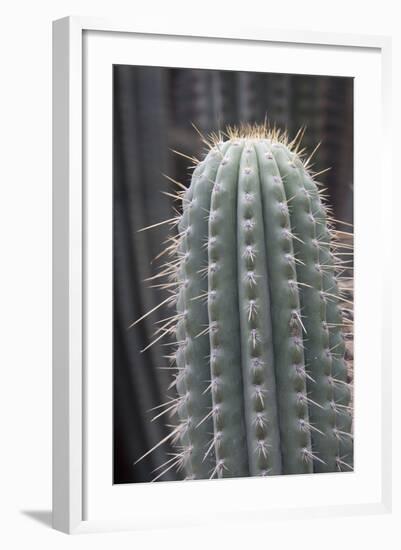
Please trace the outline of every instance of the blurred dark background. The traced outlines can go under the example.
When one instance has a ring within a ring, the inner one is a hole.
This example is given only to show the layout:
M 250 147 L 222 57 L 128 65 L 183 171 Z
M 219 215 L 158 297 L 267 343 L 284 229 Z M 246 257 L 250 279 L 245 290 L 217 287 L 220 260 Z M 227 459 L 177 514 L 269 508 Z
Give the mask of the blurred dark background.
M 157 289 L 149 289 L 144 279 L 157 273 L 157 263 L 151 261 L 161 250 L 168 233 L 166 224 L 148 231 L 138 233 L 139 229 L 172 217 L 176 203 L 161 191 L 172 192 L 174 187 L 162 174 L 166 174 L 188 186 L 190 179 L 189 160 L 170 152 L 174 149 L 198 158 L 205 149 L 191 122 L 205 134 L 242 122 L 263 122 L 266 115 L 270 123 L 287 130 L 292 138 L 300 127 L 306 125 L 303 144 L 310 153 L 321 141 L 313 169 L 317 171 L 332 167 L 319 178 L 328 188 L 335 217 L 352 223 L 353 203 L 353 82 L 352 78 L 130 66 L 116 65 L 113 71 L 113 216 L 114 332 L 113 337 L 114 483 L 146 482 L 157 476 L 151 471 L 169 459 L 173 450 L 167 442 L 137 464 L 132 464 L 170 432 L 167 426 L 176 420 L 165 415 L 152 423 L 150 409 L 167 400 L 167 388 L 172 379 L 171 373 L 165 369 L 170 364 L 165 357 L 171 350 L 167 342 L 158 342 L 144 353 L 140 351 L 151 343 L 156 321 L 172 315 L 171 308 L 161 308 L 130 330 L 129 325 L 167 297 Z M 181 479 L 172 469 L 161 480 Z

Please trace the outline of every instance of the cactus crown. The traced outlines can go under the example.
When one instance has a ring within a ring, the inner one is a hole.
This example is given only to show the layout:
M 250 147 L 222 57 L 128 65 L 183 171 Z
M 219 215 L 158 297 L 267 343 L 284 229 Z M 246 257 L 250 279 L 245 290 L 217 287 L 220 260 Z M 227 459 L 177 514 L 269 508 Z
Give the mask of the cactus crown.
M 178 229 L 169 239 L 164 253 L 171 258 L 154 278 L 167 277 L 167 282 L 160 285 L 170 292 L 166 302 L 175 306 L 177 312 L 156 330 L 156 340 L 168 335 L 175 338 L 176 348 L 171 357 L 176 373 L 173 383 L 179 396 L 168 401 L 160 414 L 175 412 L 180 420 L 169 436 L 177 446 L 177 454 L 166 462 L 166 468 L 184 469 L 187 479 L 323 472 L 351 470 L 353 457 L 352 438 L 351 394 L 345 359 L 344 316 L 340 303 L 343 298 L 340 279 L 346 268 L 339 247 L 335 221 L 322 201 L 322 192 L 309 168 L 311 160 L 300 147 L 304 128 L 290 142 L 288 134 L 265 124 L 243 125 L 201 137 L 208 150 L 203 160 L 191 159 L 195 165 L 189 189 L 181 185 L 177 196 L 182 202 L 182 214 L 166 222 Z
M 305 159 L 306 154 L 305 150 L 300 148 L 302 140 L 307 127 L 301 127 L 298 131 L 293 139 L 290 139 L 287 131 L 280 128 L 275 125 L 270 125 L 266 118 L 263 123 L 242 123 L 238 125 L 227 125 L 224 131 L 210 132 L 206 137 L 193 123 L 192 125 L 206 147 L 206 153 L 216 147 L 227 141 L 248 140 L 266 140 L 273 144 L 279 144 L 284 146 L 292 153 L 297 155 L 304 165 L 306 170 L 308 165 Z M 195 165 L 202 161 L 194 158 L 191 158 Z M 310 156 L 312 158 L 318 148 L 318 145 Z

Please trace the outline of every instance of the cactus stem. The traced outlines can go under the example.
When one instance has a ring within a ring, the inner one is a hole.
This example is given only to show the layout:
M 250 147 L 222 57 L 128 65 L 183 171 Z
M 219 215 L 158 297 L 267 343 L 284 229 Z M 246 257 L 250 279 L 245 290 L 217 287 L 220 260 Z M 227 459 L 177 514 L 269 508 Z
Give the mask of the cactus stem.
M 153 341 L 144 351 L 163 337 L 176 334 L 177 343 L 168 342 L 159 344 L 178 346 L 168 358 L 174 371 L 169 389 L 175 387 L 180 397 L 157 408 L 153 421 L 165 415 L 178 414 L 181 423 L 166 437 L 141 458 L 166 441 L 181 442 L 181 450 L 154 471 L 159 473 L 155 481 L 172 468 L 185 468 L 187 479 L 291 473 L 353 469 L 344 459 L 352 454 L 350 429 L 350 394 L 343 357 L 345 340 L 352 332 L 352 310 L 342 306 L 352 305 L 350 289 L 344 284 L 352 268 L 352 233 L 336 229 L 350 224 L 339 222 L 323 203 L 328 191 L 317 179 L 325 170 L 313 174 L 309 169 L 319 143 L 306 160 L 301 143 L 305 128 L 301 128 L 291 143 L 287 134 L 268 127 L 266 121 L 263 126 L 249 125 L 239 129 L 228 127 L 225 133 L 212 134 L 207 138 L 193 125 L 210 151 L 202 161 L 176 151 L 196 165 L 189 188 L 167 176 L 180 189 L 163 194 L 182 203 L 183 214 L 175 208 L 175 218 L 142 229 L 149 229 L 166 223 L 178 233 L 163 242 L 164 248 L 155 259 L 166 258 L 158 273 L 148 279 L 153 288 L 161 288 L 169 293 L 168 298 L 133 324 L 145 318 L 162 306 L 177 304 L 177 314 L 158 321 Z

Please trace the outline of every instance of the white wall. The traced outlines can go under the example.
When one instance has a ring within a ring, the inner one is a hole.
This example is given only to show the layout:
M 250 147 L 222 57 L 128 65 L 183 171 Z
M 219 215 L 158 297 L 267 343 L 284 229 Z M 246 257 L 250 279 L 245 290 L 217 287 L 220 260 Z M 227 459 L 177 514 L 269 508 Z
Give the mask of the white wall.
M 262 533 L 238 529 L 233 535 L 220 532 L 191 534 L 184 532 L 134 534 L 94 535 L 71 538 L 51 530 L 22 512 L 34 510 L 43 520 L 51 505 L 51 442 L 50 286 L 51 218 L 51 20 L 68 15 L 84 15 L 128 17 L 134 20 L 156 17 L 166 22 L 178 18 L 204 22 L 206 31 L 210 19 L 232 26 L 253 25 L 280 28 L 393 35 L 394 45 L 393 65 L 399 69 L 394 78 L 393 97 L 400 98 L 401 37 L 395 2 L 384 0 L 377 2 L 346 0 L 285 0 L 273 3 L 266 0 L 180 2 L 176 0 L 140 2 L 117 0 L 40 0 L 32 1 L 12 0 L 1 8 L 0 161 L 0 218 L 1 252 L 0 345 L 2 381 L 0 391 L 1 446 L 0 451 L 0 540 L 4 548 L 11 549 L 35 545 L 43 549 L 49 546 L 82 548 L 93 543 L 98 549 L 117 544 L 121 547 L 154 548 L 216 548 L 235 543 L 239 547 L 265 547 L 274 540 L 283 548 L 310 548 L 320 543 L 310 538 L 313 528 L 295 521 L 292 528 L 280 523 L 272 524 Z M 344 519 L 333 530 L 333 523 L 328 523 L 325 549 L 338 547 L 338 539 L 331 534 L 360 523 L 359 536 L 354 530 L 340 537 L 350 549 L 365 540 L 376 546 L 396 547 L 384 544 L 389 518 Z M 400 128 L 400 104 L 394 103 L 394 128 Z M 383 534 L 379 535 L 378 522 L 383 522 Z M 395 243 L 395 262 L 398 251 Z

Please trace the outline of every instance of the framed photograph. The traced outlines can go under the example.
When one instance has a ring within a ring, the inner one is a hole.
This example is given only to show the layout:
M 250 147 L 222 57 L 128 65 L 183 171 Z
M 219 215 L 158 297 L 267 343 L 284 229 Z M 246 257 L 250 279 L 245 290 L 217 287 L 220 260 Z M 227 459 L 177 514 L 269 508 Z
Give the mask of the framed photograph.
M 271 518 L 384 513 L 390 510 L 391 475 L 389 439 L 390 401 L 389 317 L 381 295 L 386 276 L 384 198 L 391 196 L 391 177 L 381 148 L 389 132 L 390 38 L 334 35 L 267 30 L 213 31 L 169 27 L 150 29 L 75 16 L 54 22 L 53 47 L 54 186 L 53 243 L 54 314 L 53 335 L 53 527 L 69 533 L 101 530 L 196 525 L 216 521 L 267 521 Z M 211 500 L 214 504 L 212 517 L 204 512 Z

